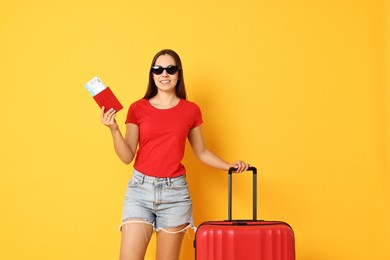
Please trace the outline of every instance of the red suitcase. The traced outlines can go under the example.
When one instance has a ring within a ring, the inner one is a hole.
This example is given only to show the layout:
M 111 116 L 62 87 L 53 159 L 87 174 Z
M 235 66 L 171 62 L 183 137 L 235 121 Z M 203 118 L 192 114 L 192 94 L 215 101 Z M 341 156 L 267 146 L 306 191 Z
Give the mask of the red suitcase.
M 287 223 L 280 221 L 271 221 L 257 220 L 257 170 L 254 166 L 248 169 L 253 172 L 253 220 L 232 220 L 232 175 L 234 168 L 229 169 L 228 180 L 228 221 L 210 221 L 202 223 L 197 230 L 194 243 L 195 249 L 196 260 L 252 260 L 256 259 L 267 260 L 295 260 L 295 242 L 293 230 Z

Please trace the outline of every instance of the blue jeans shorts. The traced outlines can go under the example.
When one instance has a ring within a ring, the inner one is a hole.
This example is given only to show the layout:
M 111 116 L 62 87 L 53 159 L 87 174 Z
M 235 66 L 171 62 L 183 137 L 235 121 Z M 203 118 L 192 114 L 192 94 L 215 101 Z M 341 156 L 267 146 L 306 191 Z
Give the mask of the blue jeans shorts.
M 160 178 L 148 176 L 134 170 L 131 178 L 128 184 L 124 200 L 122 215 L 122 224 L 129 223 L 133 220 L 140 220 L 152 224 L 155 231 L 159 231 L 168 228 L 178 227 L 184 224 L 188 224 L 187 228 L 189 227 L 194 228 L 192 212 L 192 201 L 190 197 L 189 191 L 185 175 L 173 178 Z

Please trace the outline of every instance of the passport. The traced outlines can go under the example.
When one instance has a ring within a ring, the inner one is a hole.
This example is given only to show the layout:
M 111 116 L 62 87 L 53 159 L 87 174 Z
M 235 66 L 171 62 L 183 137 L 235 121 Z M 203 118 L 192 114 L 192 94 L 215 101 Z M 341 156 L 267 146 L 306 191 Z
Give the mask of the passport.
M 106 111 L 112 108 L 117 112 L 124 108 L 123 107 L 112 91 L 108 86 L 105 86 L 101 79 L 97 76 L 95 76 L 89 81 L 85 84 L 85 87 L 99 106 L 101 109 L 103 105 L 104 106 Z

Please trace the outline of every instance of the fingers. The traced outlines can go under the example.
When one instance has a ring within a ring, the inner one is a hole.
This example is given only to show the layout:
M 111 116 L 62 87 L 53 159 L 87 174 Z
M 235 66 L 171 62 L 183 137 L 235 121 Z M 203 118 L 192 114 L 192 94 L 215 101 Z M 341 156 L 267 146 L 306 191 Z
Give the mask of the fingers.
M 100 116 L 101 122 L 103 122 L 105 108 L 103 105 L 101 109 Z
M 244 161 L 240 160 L 235 162 L 230 166 L 234 168 L 235 168 L 237 173 L 241 173 L 247 171 L 249 167 L 251 167 L 249 163 L 245 163 Z
M 109 126 L 116 125 L 115 117 L 116 115 L 116 111 L 112 108 L 110 108 L 106 113 L 105 111 L 105 107 L 103 106 L 101 110 L 100 116 L 101 120 L 101 121 L 104 125 Z

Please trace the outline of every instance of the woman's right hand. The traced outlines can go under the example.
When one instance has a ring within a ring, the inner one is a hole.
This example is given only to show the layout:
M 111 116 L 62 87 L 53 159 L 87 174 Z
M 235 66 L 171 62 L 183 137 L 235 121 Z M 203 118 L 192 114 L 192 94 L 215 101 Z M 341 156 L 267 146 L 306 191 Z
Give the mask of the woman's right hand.
M 105 107 L 103 105 L 100 115 L 101 121 L 104 125 L 108 127 L 112 130 L 116 130 L 120 128 L 119 127 L 115 120 L 116 112 L 113 108 L 110 108 L 107 112 L 103 112 L 105 111 Z

